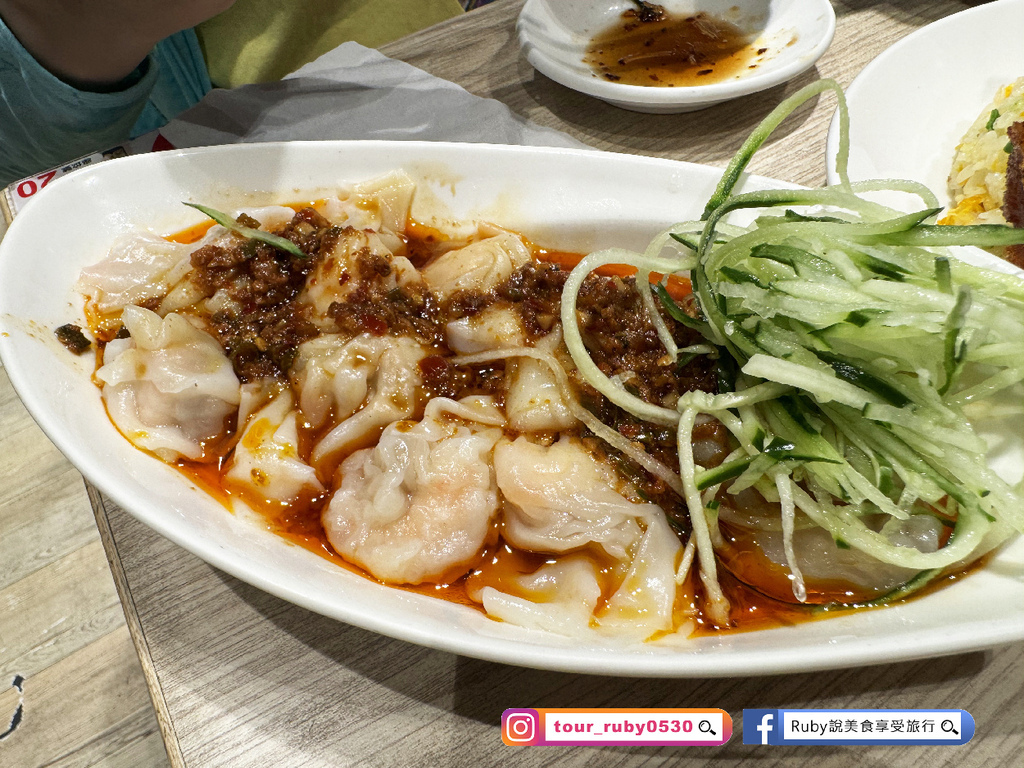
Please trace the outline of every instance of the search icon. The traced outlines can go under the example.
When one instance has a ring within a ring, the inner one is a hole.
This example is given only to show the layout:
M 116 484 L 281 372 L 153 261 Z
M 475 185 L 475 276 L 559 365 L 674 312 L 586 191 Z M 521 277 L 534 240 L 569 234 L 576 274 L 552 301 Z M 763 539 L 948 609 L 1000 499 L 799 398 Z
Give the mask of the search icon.
M 946 719 L 941 722 L 941 727 L 942 731 L 948 733 L 952 733 L 958 736 L 961 734 L 956 729 L 953 721 L 949 719 Z
M 711 724 L 709 720 L 705 719 L 700 721 L 699 726 L 699 731 L 701 732 L 710 734 L 717 737 L 717 733 L 713 729 Z

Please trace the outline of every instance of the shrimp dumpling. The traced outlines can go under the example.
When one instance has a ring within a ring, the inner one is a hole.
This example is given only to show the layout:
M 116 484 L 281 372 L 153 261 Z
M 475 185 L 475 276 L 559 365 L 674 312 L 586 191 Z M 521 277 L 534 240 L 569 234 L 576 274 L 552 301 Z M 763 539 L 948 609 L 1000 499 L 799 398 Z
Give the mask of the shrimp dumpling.
M 509 361 L 506 367 L 506 395 L 505 406 L 510 426 L 513 430 L 524 433 L 549 431 L 553 432 L 571 429 L 577 425 L 577 420 L 566 403 L 552 369 L 542 361 L 529 357 Z M 561 334 L 558 330 L 538 340 L 535 346 L 538 350 L 555 354 L 561 340 Z
M 399 236 L 406 228 L 416 187 L 415 183 L 407 173 L 399 170 L 354 185 L 350 199 L 361 209 L 373 211 L 375 215 L 375 220 L 372 228 L 379 232 L 383 240 L 392 250 L 396 250 L 402 243 Z
M 227 311 L 233 315 L 241 314 L 242 308 L 223 288 L 207 301 L 209 289 L 202 282 L 190 279 L 194 273 L 190 272 L 185 279 L 178 282 L 163 298 L 156 310 L 161 316 L 203 303 L 208 314 L 212 315 L 220 311 Z M 272 205 L 262 207 L 241 209 L 231 217 L 235 219 L 244 214 L 259 223 L 259 229 L 270 231 L 278 229 L 289 223 L 295 215 L 295 211 L 289 207 Z M 206 245 L 216 245 L 230 247 L 239 242 L 239 236 L 221 225 L 214 225 L 200 241 L 191 245 L 193 252 Z
M 301 344 L 289 375 L 299 395 L 299 405 L 305 419 L 315 429 L 320 428 L 332 414 L 336 422 L 348 418 L 363 404 L 382 356 L 395 342 L 393 338 L 365 333 L 346 341 L 338 334 L 326 334 Z
M 580 555 L 569 555 L 551 563 L 546 563 L 533 573 L 514 576 L 513 594 L 488 585 L 469 596 L 479 602 L 490 617 L 523 627 L 548 631 L 567 636 L 578 636 L 590 630 L 595 609 L 601 596 L 595 563 L 591 558 Z
M 342 356 L 352 344 L 354 358 L 362 361 L 357 368 L 347 371 L 340 367 L 335 371 L 333 386 L 322 386 L 321 391 L 331 390 L 335 399 L 335 419 L 338 423 L 315 446 L 312 458 L 315 466 L 336 456 L 371 443 L 388 424 L 412 417 L 418 403 L 418 390 L 422 383 L 418 364 L 427 354 L 426 349 L 414 340 L 404 337 L 382 337 L 383 344 L 379 346 L 362 334 L 351 341 L 342 349 Z M 304 410 L 312 397 L 304 389 L 301 399 Z M 330 365 L 325 363 L 323 370 L 328 371 Z M 319 381 L 326 385 L 326 376 Z
M 313 469 L 302 460 L 299 456 L 297 415 L 291 390 L 282 387 L 264 406 L 248 417 L 246 425 L 240 425 L 241 436 L 234 450 L 226 476 L 227 480 L 268 501 L 284 503 L 294 502 L 305 496 L 315 496 L 324 490 Z
M 484 309 L 479 313 L 447 322 L 445 331 L 446 341 L 450 349 L 459 354 L 471 354 L 489 350 L 519 347 L 526 344 L 526 334 L 518 314 L 510 307 L 492 306 Z
M 376 446 L 353 453 L 340 465 L 340 480 L 329 505 L 321 515 L 328 540 L 338 553 L 384 582 L 413 584 L 457 578 L 468 570 L 494 529 L 492 523 L 498 509 L 498 496 L 489 459 L 494 446 L 501 437 L 505 417 L 489 398 L 480 397 L 457 401 L 439 397 L 428 402 L 423 420 L 416 424 L 404 421 L 387 426 Z
M 370 230 L 359 230 L 346 226 L 335 235 L 333 245 L 307 280 L 299 301 L 313 307 L 311 321 L 326 329 L 334 325 L 328 314 L 331 304 L 343 301 L 359 285 L 365 281 L 382 280 L 384 289 L 388 290 L 419 282 L 419 274 L 406 257 L 395 257 L 377 232 Z
M 355 184 L 343 196 L 326 198 L 318 208 L 319 213 L 336 226 L 351 227 L 357 230 L 372 230 L 378 234 L 383 244 L 392 252 L 396 252 L 405 245 L 400 235 L 406 228 L 415 191 L 415 182 L 404 171 L 396 171 L 386 175 Z
M 199 459 L 203 453 L 202 442 L 224 435 L 228 416 L 233 415 L 240 401 L 240 385 L 229 361 L 216 339 L 173 312 L 164 318 L 148 310 L 129 305 L 124 309 L 122 320 L 131 338 L 113 340 L 106 345 L 105 363 L 97 372 L 109 414 L 117 427 L 136 446 L 151 451 L 167 462 L 182 458 Z
M 597 615 L 599 626 L 617 636 L 630 637 L 638 641 L 646 641 L 659 632 L 671 632 L 674 628 L 674 611 L 678 590 L 675 573 L 683 552 L 682 544 L 669 525 L 661 508 L 655 505 L 645 505 L 649 509 L 642 521 L 646 530 L 631 559 L 629 568 L 622 582 Z
M 583 553 L 572 553 L 544 565 L 534 572 L 513 577 L 502 589 L 486 586 L 470 594 L 490 617 L 528 628 L 545 630 L 568 636 L 580 636 L 590 631 L 632 642 L 645 642 L 660 633 L 673 631 L 679 590 L 676 580 L 676 569 L 682 554 L 682 547 L 658 506 L 647 504 L 637 520 L 645 529 L 641 537 L 633 545 L 620 565 L 621 580 L 601 604 L 602 590 L 595 559 Z
M 460 291 L 487 292 L 505 280 L 517 269 L 530 261 L 533 255 L 520 237 L 509 232 L 502 232 L 494 236 L 474 242 L 460 249 L 446 252 L 424 268 L 422 275 L 431 291 L 444 300 Z
M 630 549 L 641 537 L 642 531 L 637 519 L 648 515 L 655 505 L 630 502 L 613 488 L 614 473 L 590 456 L 578 441 L 565 436 L 549 446 L 536 444 L 522 436 L 513 441 L 503 440 L 494 451 L 494 465 L 498 486 L 504 498 L 504 536 L 514 546 L 535 552 L 561 553 L 595 542 L 615 559 L 625 559 Z
M 101 261 L 83 269 L 76 284 L 76 290 L 88 297 L 100 314 L 110 314 L 118 312 L 127 306 L 164 296 L 192 270 L 190 257 L 196 245 L 175 243 L 149 233 L 136 233 L 121 237 L 113 245 L 108 256 Z

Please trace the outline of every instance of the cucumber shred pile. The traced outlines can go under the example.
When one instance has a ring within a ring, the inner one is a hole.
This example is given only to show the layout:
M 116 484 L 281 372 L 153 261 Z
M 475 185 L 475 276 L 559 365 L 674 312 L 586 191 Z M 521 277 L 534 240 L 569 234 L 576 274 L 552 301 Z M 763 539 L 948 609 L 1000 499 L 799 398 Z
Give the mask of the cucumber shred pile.
M 571 274 L 563 295 L 562 318 L 566 342 L 579 371 L 603 394 L 641 419 L 678 428 L 679 486 L 689 508 L 700 573 L 715 621 L 725 620 L 729 606 L 718 582 L 713 544 L 719 495 L 752 487 L 779 507 L 773 530 L 782 530 L 795 598 L 805 600 L 806 592 L 793 547 L 793 530 L 813 524 L 827 530 L 836 541 L 889 564 L 911 568 L 918 574 L 893 594 L 903 597 L 938 573 L 965 565 L 1024 529 L 1024 499 L 1020 482 L 1009 484 L 989 467 L 986 444 L 967 417 L 983 411 L 992 396 L 1010 394 L 1018 411 L 1024 370 L 1024 280 L 1020 275 L 973 266 L 946 251 L 945 246 L 991 246 L 1024 242 L 1024 231 L 996 225 L 960 227 L 933 224 L 939 209 L 933 193 L 912 181 L 850 183 L 847 176 L 848 118 L 842 90 L 827 80 L 811 84 L 782 103 L 752 134 L 729 165 L 701 220 L 678 224 L 657 236 L 643 254 L 614 249 L 588 255 Z M 637 286 L 646 286 L 651 272 L 689 277 L 701 312 L 697 321 L 683 313 L 660 284 L 642 292 L 650 316 L 671 359 L 696 352 L 717 355 L 737 370 L 733 392 L 683 394 L 675 410 L 641 401 L 599 370 L 586 351 L 576 320 L 576 297 L 584 279 L 593 269 L 611 263 L 637 267 Z M 837 167 L 840 183 L 820 190 L 784 189 L 736 194 L 735 188 L 752 155 L 786 117 L 806 101 L 829 89 L 838 96 L 841 136 Z M 934 553 L 892 544 L 878 518 L 900 521 L 918 513 L 935 516 L 953 531 Z M 690 439 L 695 424 L 710 415 L 730 431 L 734 450 L 721 466 L 704 468 L 694 462 Z M 909 215 L 870 201 L 862 193 L 891 188 L 920 197 L 922 209 Z M 700 330 L 707 343 L 702 349 L 678 350 L 665 323 L 682 322 Z M 727 224 L 728 214 L 739 209 L 763 209 L 750 227 Z M 655 310 L 661 302 L 669 321 Z

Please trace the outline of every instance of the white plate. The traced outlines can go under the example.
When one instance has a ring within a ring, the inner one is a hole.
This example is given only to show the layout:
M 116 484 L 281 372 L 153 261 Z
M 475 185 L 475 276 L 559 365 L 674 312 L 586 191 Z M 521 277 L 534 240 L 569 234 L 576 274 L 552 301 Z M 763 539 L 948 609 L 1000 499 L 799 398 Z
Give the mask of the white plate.
M 423 645 L 480 658 L 546 669 L 631 676 L 701 676 L 756 675 L 841 667 L 965 651 L 1024 638 L 1024 546 L 1016 544 L 985 569 L 937 593 L 898 607 L 776 629 L 682 640 L 678 646 L 621 648 L 609 642 L 569 640 L 496 622 L 470 608 L 374 584 L 262 529 L 244 514 L 232 515 L 173 469 L 132 447 L 112 427 L 90 378 L 92 358 L 76 359 L 54 340 L 53 328 L 82 318 L 81 301 L 72 288 L 81 267 L 99 261 L 117 235 L 138 228 L 170 233 L 196 220 L 180 200 L 200 201 L 222 209 L 249 203 L 313 199 L 342 181 L 357 181 L 402 167 L 422 185 L 417 200 L 437 197 L 459 218 L 478 217 L 500 222 L 549 247 L 578 250 L 613 245 L 638 248 L 666 224 L 699 215 L 720 174 L 716 169 L 656 159 L 576 150 L 402 142 L 331 142 L 239 145 L 129 157 L 87 168 L 54 182 L 18 216 L 0 246 L 0 354 L 15 387 L 43 430 L 80 470 L 106 494 L 152 528 L 224 571 L 296 604 L 358 626 Z M 747 188 L 769 185 L 763 180 L 751 179 Z
M 911 179 L 926 184 L 945 206 L 949 201 L 947 181 L 956 147 L 966 131 L 994 98 L 998 88 L 1024 76 L 1024 0 L 1000 0 L 949 16 L 916 31 L 878 56 L 857 76 L 847 91 L 851 121 L 849 172 L 852 179 L 895 178 Z M 838 148 L 838 125 L 834 119 L 828 136 L 828 182 L 836 183 L 835 158 Z M 902 207 L 913 205 L 912 201 L 903 201 Z M 901 205 L 894 197 L 889 202 Z
M 830 45 L 835 29 L 835 14 L 829 0 L 749 0 L 740 4 L 734 0 L 661 0 L 657 3 L 671 13 L 688 14 L 703 11 L 736 24 L 744 32 L 758 35 L 756 46 L 769 48 L 763 62 L 756 69 L 734 79 L 706 85 L 668 88 L 627 85 L 604 80 L 582 61 L 593 35 L 613 25 L 625 10 L 637 7 L 629 0 L 527 0 L 520 15 L 517 26 L 521 46 L 527 59 L 537 70 L 560 84 L 629 110 L 653 113 L 674 113 L 692 111 L 782 84 L 812 66 Z

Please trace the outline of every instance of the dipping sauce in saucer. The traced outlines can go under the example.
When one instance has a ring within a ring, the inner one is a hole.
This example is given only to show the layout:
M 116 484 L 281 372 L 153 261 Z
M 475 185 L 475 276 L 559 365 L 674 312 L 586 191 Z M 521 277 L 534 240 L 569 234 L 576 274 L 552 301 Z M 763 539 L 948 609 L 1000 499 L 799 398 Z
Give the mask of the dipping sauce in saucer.
M 653 4 L 644 4 L 644 8 L 626 10 L 614 26 L 594 37 L 583 60 L 603 79 L 629 85 L 672 87 L 702 85 L 731 79 L 758 66 L 768 48 L 754 48 L 753 36 L 745 33 L 734 24 L 702 12 L 689 15 L 674 15 Z

